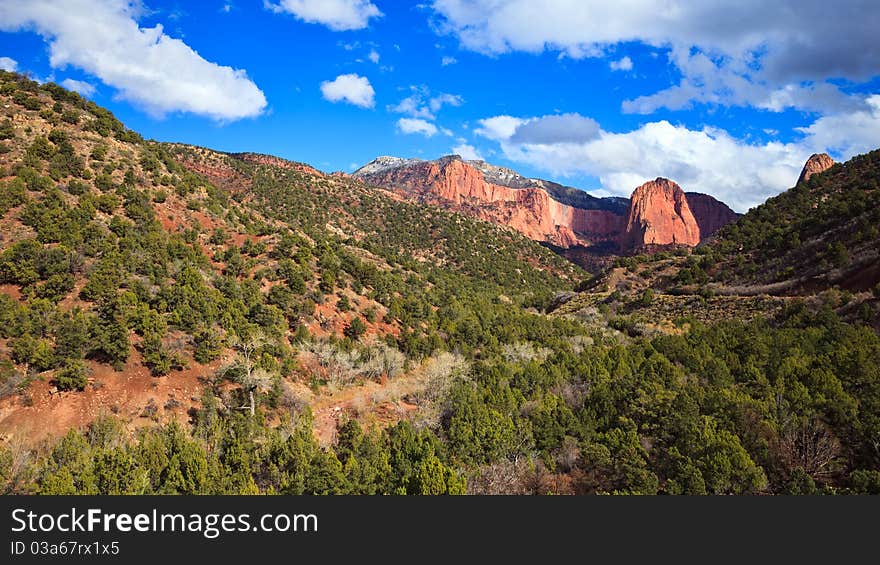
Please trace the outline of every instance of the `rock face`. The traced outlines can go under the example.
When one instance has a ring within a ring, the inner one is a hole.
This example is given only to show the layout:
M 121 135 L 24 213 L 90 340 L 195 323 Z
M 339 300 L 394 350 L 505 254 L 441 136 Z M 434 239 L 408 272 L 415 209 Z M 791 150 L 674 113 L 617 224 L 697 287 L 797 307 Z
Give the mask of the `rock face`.
M 826 171 L 834 165 L 834 160 L 826 153 L 812 154 L 806 162 L 798 179 L 797 184 L 808 181 L 811 176 Z
M 738 217 L 729 207 L 709 196 L 697 193 L 685 194 L 676 184 L 664 179 L 657 179 L 638 188 L 630 201 L 619 198 L 596 198 L 583 191 L 540 179 L 527 178 L 510 169 L 499 167 L 480 161 L 465 161 L 454 155 L 431 161 L 390 157 L 380 157 L 355 172 L 351 176 L 388 190 L 402 198 L 433 204 L 514 229 L 534 240 L 550 243 L 564 249 L 580 247 L 625 252 L 656 245 L 694 245 Z
M 515 172 L 481 162 L 466 162 L 454 155 L 433 161 L 417 161 L 383 157 L 356 171 L 353 176 L 385 188 L 404 192 L 410 197 L 469 214 L 494 223 L 510 227 L 533 239 L 550 243 L 564 248 L 604 241 L 613 241 L 622 230 L 624 219 L 622 206 L 616 201 L 605 202 L 598 198 L 593 198 L 595 206 L 591 208 L 576 207 L 557 201 L 537 181 L 519 176 Z
M 708 238 L 725 225 L 734 221 L 740 216 L 722 202 L 708 195 L 700 193 L 688 192 L 686 194 L 687 201 L 693 215 L 696 220 L 700 230 L 700 236 L 701 240 Z
M 645 246 L 662 245 L 678 245 L 695 246 L 701 241 L 700 228 L 689 206 L 687 197 L 682 189 L 675 183 L 663 178 L 657 178 L 638 187 L 632 194 L 629 215 L 621 242 L 621 248 L 625 250 L 634 250 Z

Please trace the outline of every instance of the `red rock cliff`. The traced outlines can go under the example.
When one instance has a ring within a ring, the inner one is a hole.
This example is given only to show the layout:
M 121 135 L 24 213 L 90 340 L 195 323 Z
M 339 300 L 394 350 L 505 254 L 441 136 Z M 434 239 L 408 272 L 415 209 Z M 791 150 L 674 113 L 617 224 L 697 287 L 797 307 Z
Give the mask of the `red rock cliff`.
M 797 184 L 807 181 L 813 174 L 817 174 L 826 171 L 834 165 L 834 160 L 826 153 L 812 154 L 806 162 L 798 179 Z
M 381 157 L 354 173 L 355 177 L 385 188 L 404 198 L 421 200 L 515 229 L 531 239 L 547 242 L 565 248 L 581 245 L 608 244 L 625 252 L 649 245 L 694 245 L 738 217 L 729 207 L 710 196 L 697 193 L 685 194 L 676 184 L 665 179 L 659 179 L 645 184 L 634 192 L 629 208 L 629 217 L 623 213 L 619 202 L 602 203 L 599 199 L 584 207 L 563 203 L 545 189 L 546 182 L 521 177 L 512 171 L 502 170 L 508 177 L 488 175 L 473 164 L 452 156 L 432 161 L 407 160 L 394 157 Z
M 657 178 L 642 185 L 635 190 L 631 197 L 629 215 L 621 241 L 622 250 L 631 250 L 650 245 L 681 245 L 696 246 L 700 241 L 700 228 L 690 208 L 686 195 L 676 183 L 663 178 Z
M 481 171 L 458 159 L 445 159 L 436 161 L 425 161 L 370 174 L 366 180 L 380 186 L 401 190 L 426 200 L 436 201 L 445 207 L 465 212 L 491 222 L 511 227 L 532 239 L 549 242 L 562 247 L 616 239 L 623 227 L 624 218 L 608 210 L 576 208 L 556 201 L 542 188 L 514 188 L 488 182 Z
M 696 220 L 699 227 L 701 239 L 706 239 L 712 235 L 723 226 L 734 221 L 738 218 L 738 214 L 731 209 L 726 204 L 708 195 L 699 193 L 687 192 L 686 196 L 689 207 Z

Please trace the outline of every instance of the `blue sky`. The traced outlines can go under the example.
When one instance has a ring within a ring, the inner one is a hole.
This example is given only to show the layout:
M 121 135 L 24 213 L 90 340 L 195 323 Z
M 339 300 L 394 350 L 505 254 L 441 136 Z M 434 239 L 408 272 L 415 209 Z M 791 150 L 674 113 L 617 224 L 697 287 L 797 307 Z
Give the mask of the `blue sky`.
M 742 211 L 793 184 L 802 163 L 811 152 L 828 151 L 839 160 L 880 146 L 880 47 L 875 37 L 880 17 L 869 1 L 846 0 L 830 11 L 823 2 L 782 0 L 772 9 L 755 0 L 680 3 L 677 11 L 661 0 L 631 0 L 623 9 L 593 0 L 438 0 L 420 5 L 378 0 L 311 0 L 170 2 L 153 0 L 133 4 L 122 0 L 0 0 L 0 66 L 73 87 L 114 112 L 128 127 L 157 140 L 187 142 L 226 151 L 258 151 L 306 162 L 325 170 L 351 170 L 379 155 L 433 158 L 455 151 L 602 194 L 627 195 L 640 183 L 660 175 L 674 179 L 686 189 L 711 193 Z

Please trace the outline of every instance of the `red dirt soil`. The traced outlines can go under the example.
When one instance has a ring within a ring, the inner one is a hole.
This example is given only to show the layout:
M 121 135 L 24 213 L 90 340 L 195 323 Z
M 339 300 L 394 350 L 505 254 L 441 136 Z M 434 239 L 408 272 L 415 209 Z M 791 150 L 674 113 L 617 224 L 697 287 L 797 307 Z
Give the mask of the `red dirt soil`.
M 33 382 L 22 395 L 13 395 L 0 401 L 0 437 L 23 439 L 26 444 L 34 445 L 47 438 L 60 437 L 70 429 L 83 428 L 103 414 L 115 414 L 131 429 L 151 425 L 156 422 L 143 415 L 145 408 L 152 399 L 157 409 L 156 416 L 159 422 L 177 421 L 183 423 L 188 421 L 188 409 L 198 406 L 202 387 L 200 378 L 210 376 L 224 362 L 220 360 L 204 366 L 191 361 L 187 369 L 173 372 L 163 377 L 152 377 L 148 368 L 144 367 L 139 352 L 133 351 L 123 371 L 117 372 L 107 365 L 89 362 L 92 372 L 89 378 L 90 386 L 83 392 L 59 392 L 50 383 L 50 373 L 45 373 L 43 379 Z M 166 402 L 174 399 L 179 405 L 166 408 Z

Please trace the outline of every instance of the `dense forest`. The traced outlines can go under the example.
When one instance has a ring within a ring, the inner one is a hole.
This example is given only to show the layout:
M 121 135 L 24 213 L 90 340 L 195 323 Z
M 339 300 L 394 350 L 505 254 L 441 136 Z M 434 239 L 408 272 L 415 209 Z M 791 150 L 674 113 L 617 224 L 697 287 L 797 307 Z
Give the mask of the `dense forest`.
M 7 106 L 0 127 L 0 396 L 5 412 L 28 411 L 34 385 L 49 382 L 61 401 L 99 394 L 108 383 L 143 365 L 156 382 L 179 380 L 186 371 L 197 373 L 200 391 L 192 400 L 166 399 L 131 412 L 110 410 L 61 435 L 27 443 L 7 426 L 0 428 L 0 487 L 6 493 L 192 494 L 197 493 L 331 494 L 596 493 L 645 494 L 880 493 L 880 338 L 868 324 L 843 322 L 832 308 L 792 299 L 778 314 L 751 321 L 678 319 L 670 332 L 631 333 L 613 311 L 597 321 L 545 313 L 559 292 L 583 287 L 590 275 L 515 232 L 442 210 L 406 203 L 356 181 L 278 159 L 230 155 L 195 147 L 144 141 L 103 109 L 74 93 L 3 71 L 0 75 L 0 95 Z M 366 410 L 341 410 L 331 442 L 317 437 L 314 400 L 330 393 L 411 383 L 395 402 L 407 409 L 381 420 Z M 762 232 L 759 207 L 718 240 L 728 242 Z M 692 256 L 721 265 L 726 242 Z M 860 217 L 871 210 L 860 200 L 837 213 Z M 877 157 L 843 167 L 854 180 Z M 864 237 L 854 232 L 842 243 L 855 256 Z M 840 166 L 794 191 L 807 191 L 840 171 Z M 790 221 L 808 241 L 811 228 Z

